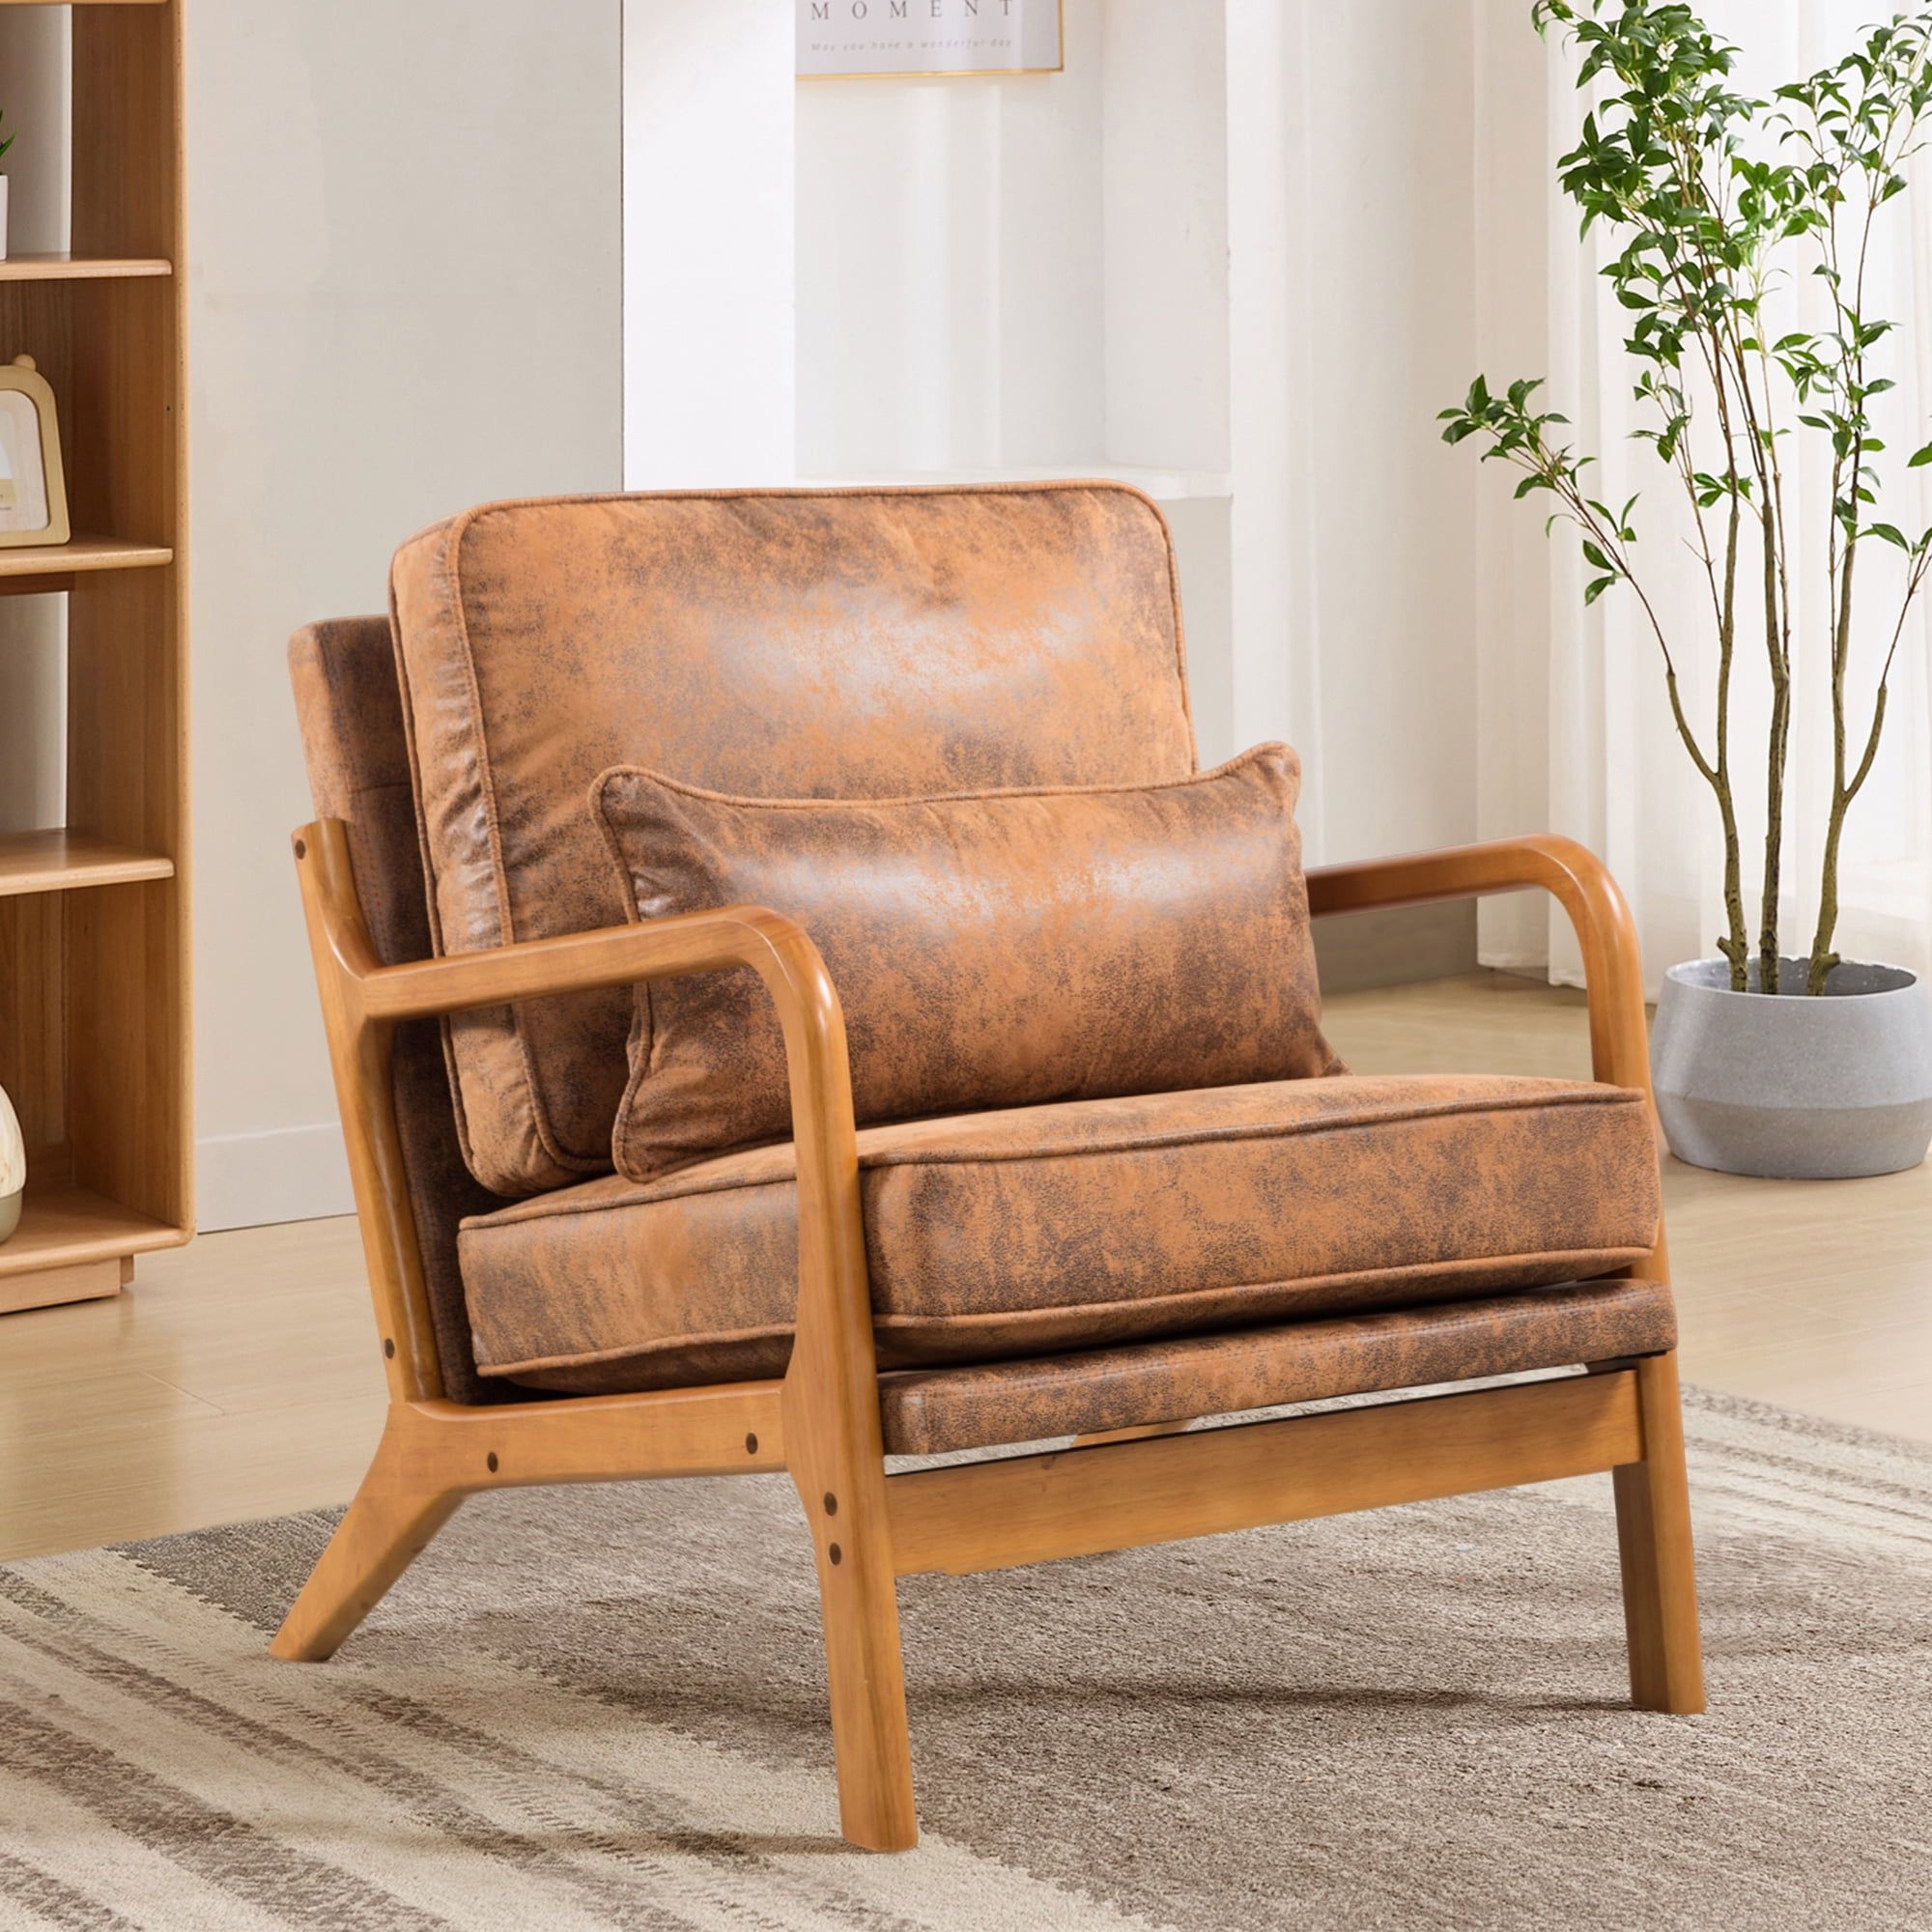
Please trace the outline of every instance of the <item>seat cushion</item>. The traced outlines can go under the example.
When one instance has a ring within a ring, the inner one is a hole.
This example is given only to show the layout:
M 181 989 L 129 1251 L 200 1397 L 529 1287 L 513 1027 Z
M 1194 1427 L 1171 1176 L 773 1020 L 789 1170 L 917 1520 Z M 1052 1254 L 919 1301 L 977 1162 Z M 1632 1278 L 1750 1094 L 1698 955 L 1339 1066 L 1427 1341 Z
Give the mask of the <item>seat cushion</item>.
M 646 920 L 743 902 L 782 908 L 804 925 L 824 956 L 844 1011 L 856 1115 L 861 1123 L 1332 1073 L 1340 1065 L 1321 1033 L 1317 970 L 1293 813 L 1300 771 L 1293 751 L 1264 745 L 1213 772 L 1147 787 L 1025 788 L 892 801 L 758 801 L 696 789 L 634 766 L 604 773 L 591 793 L 635 913 Z M 639 1181 L 710 1154 L 790 1136 L 790 1097 L 781 1030 L 769 994 L 749 971 L 659 980 L 639 988 L 630 1052 L 631 1077 L 612 1138 L 617 1172 Z
M 598 772 L 633 760 L 717 790 L 765 797 L 881 797 L 1016 785 L 1138 784 L 1187 776 L 1195 766 L 1169 544 L 1159 511 L 1136 491 L 1101 482 L 960 490 L 723 493 L 565 499 L 490 505 L 436 526 L 402 547 L 391 569 L 391 602 L 434 941 L 455 953 L 622 922 L 625 907 L 584 795 Z M 474 1175 L 498 1194 L 521 1195 L 607 1170 L 632 1011 L 628 988 L 457 1015 L 448 1031 L 463 1146 Z
M 1605 1274 L 1645 1258 L 1657 1235 L 1660 1182 L 1648 1108 L 1638 1094 L 1609 1087 L 1517 1078 L 1343 1076 L 1032 1107 L 862 1129 L 858 1140 L 870 1284 L 883 1366 L 987 1360 L 1367 1309 L 1403 1307 Z M 611 1176 L 465 1221 L 459 1255 L 480 1371 L 547 1388 L 594 1393 L 780 1374 L 787 1358 L 797 1284 L 794 1159 L 788 1143 L 726 1154 L 644 1184 Z

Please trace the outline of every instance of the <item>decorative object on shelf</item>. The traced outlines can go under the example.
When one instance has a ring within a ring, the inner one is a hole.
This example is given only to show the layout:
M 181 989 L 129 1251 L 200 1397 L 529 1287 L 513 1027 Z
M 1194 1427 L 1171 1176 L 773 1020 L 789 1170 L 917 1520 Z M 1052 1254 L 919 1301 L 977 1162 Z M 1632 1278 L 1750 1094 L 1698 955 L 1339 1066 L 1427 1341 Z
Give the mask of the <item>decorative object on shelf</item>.
M 71 535 L 53 392 L 31 356 L 23 355 L 0 368 L 0 548 L 66 544 Z
M 8 247 L 8 177 L 4 170 L 0 170 L 0 261 L 7 259 Z M 4 159 L 15 137 L 10 133 L 0 133 L 0 161 Z M 0 110 L 0 123 L 4 123 L 4 110 Z
M 1927 1025 L 1925 992 L 1917 977 L 1904 969 L 1844 961 L 1832 968 L 1824 997 L 1805 996 L 1804 960 L 1784 959 L 1780 997 L 1766 1000 L 1730 990 L 1727 961 L 1715 958 L 1671 967 L 1662 984 L 1653 1034 L 1655 1094 L 1664 1131 L 1679 1159 L 1720 1171 L 1781 1179 L 1833 1179 L 1899 1172 L 1919 1165 L 1932 1142 L 1932 1028 Z
M 1064 68 L 1063 0 L 794 0 L 797 23 L 796 69 L 799 78 L 996 75 L 1061 71 Z
M 0 1243 L 4 1243 L 15 1231 L 20 1219 L 25 1179 L 25 1158 L 22 1132 L 16 1116 L 4 1087 L 0 1087 Z
M 1673 724 L 1717 805 L 1723 843 L 1724 923 L 1716 959 L 1673 967 L 1665 981 L 1654 1060 L 1661 1116 L 1674 1152 L 1694 1164 L 1751 1174 L 1855 1176 L 1922 1159 L 1932 1122 L 1918 1124 L 1932 1065 L 1932 1013 L 1914 976 L 1897 968 L 1842 962 L 1834 950 L 1842 828 L 1878 753 L 1892 666 L 1932 562 L 1932 526 L 1913 535 L 1878 511 L 1881 395 L 1896 386 L 1876 364 L 1898 344 L 1863 298 L 1878 212 L 1909 187 L 1905 165 L 1932 118 L 1932 8 L 1922 4 L 1875 29 L 1836 64 L 1757 100 L 1733 90 L 1735 50 L 1678 0 L 1535 0 L 1537 28 L 1562 27 L 1582 50 L 1578 87 L 1601 81 L 1578 146 L 1557 163 L 1562 189 L 1619 247 L 1604 271 L 1628 316 L 1634 396 L 1657 414 L 1642 430 L 1675 487 L 1676 514 L 1638 562 L 1637 495 L 1617 509 L 1591 495 L 1584 456 L 1551 432 L 1569 418 L 1537 409 L 1532 379 L 1493 394 L 1479 375 L 1463 403 L 1441 412 L 1446 442 L 1481 436 L 1484 455 L 1521 471 L 1515 495 L 1554 497 L 1549 523 L 1575 526 L 1589 571 L 1584 602 L 1628 585 L 1661 652 Z M 1815 928 L 1807 959 L 1784 958 L 1779 943 L 1786 772 L 1795 703 L 1793 628 L 1811 619 L 1798 593 L 1815 566 L 1792 526 L 1809 523 L 1827 609 L 1819 654 L 1828 671 L 1833 750 Z M 1747 935 L 1733 755 L 1733 674 L 1739 649 L 1766 667 L 1765 826 L 1759 932 Z M 1666 622 L 1660 593 L 1684 537 L 1709 590 L 1698 625 Z M 1694 643 L 1716 646 L 1714 719 L 1693 724 L 1679 683 L 1678 660 Z M 1887 598 L 1872 642 L 1880 667 L 1863 704 L 1847 692 L 1860 611 Z M 1822 327 L 1801 327 L 1794 287 L 1820 290 Z M 1796 470 L 1807 436 L 1822 440 L 1816 493 Z M 1913 469 L 1932 464 L 1929 441 L 1909 458 Z

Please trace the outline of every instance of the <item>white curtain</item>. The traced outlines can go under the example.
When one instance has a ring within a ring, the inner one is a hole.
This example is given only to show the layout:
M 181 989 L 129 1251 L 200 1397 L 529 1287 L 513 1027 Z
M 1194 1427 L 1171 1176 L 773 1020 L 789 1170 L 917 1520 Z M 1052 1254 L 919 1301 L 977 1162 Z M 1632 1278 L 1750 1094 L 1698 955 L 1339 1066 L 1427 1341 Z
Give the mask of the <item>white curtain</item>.
M 1657 643 L 1623 587 L 1583 609 L 1584 569 L 1571 532 L 1541 533 L 1548 498 L 1511 501 L 1507 468 L 1492 463 L 1482 476 L 1477 519 L 1480 819 L 1485 837 L 1548 827 L 1577 836 L 1607 860 L 1635 908 L 1651 989 L 1670 963 L 1712 954 L 1722 924 L 1721 846 L 1715 803 L 1672 727 Z M 1554 160 L 1576 143 L 1587 98 L 1575 90 L 1576 51 L 1534 37 L 1523 0 L 1481 0 L 1477 45 L 1477 361 L 1492 381 L 1547 375 L 1547 406 L 1572 416 L 1577 446 L 1600 457 L 1598 497 L 1617 504 L 1641 489 L 1637 554 L 1673 639 L 1688 710 L 1711 741 L 1716 644 L 1702 575 L 1680 541 L 1682 491 L 1632 430 L 1655 420 L 1631 396 L 1634 367 L 1622 350 L 1627 319 L 1599 271 L 1612 248 L 1606 234 L 1578 242 L 1577 211 L 1555 185 Z M 1880 757 L 1847 822 L 1840 867 L 1839 953 L 1932 971 L 1932 712 L 1927 712 L 1932 604 L 1921 600 L 1899 646 Z M 1831 455 L 1823 438 L 1803 430 L 1784 446 L 1794 554 L 1793 729 L 1786 789 L 1781 951 L 1803 954 L 1810 946 L 1832 772 L 1823 557 Z M 1896 322 L 1882 367 L 1899 385 L 1876 404 L 1889 447 L 1880 513 L 1915 534 L 1932 522 L 1932 469 L 1907 470 L 1906 454 L 1932 439 L 1932 169 L 1918 157 L 1912 189 L 1882 213 L 1865 311 Z M 1880 8 L 1868 0 L 1704 0 L 1704 17 L 1741 48 L 1741 88 L 1758 97 L 1837 60 Z M 1744 842 L 1747 931 L 1755 944 L 1761 873 L 1767 683 L 1762 647 L 1742 626 L 1733 683 L 1733 765 Z M 1480 935 L 1484 960 L 1580 984 L 1580 965 L 1566 922 L 1526 897 L 1487 903 Z M 1903 559 L 1882 543 L 1860 549 L 1860 625 L 1853 651 L 1850 712 L 1855 758 L 1894 616 Z M 1795 326 L 1822 323 L 1808 256 L 1784 301 Z

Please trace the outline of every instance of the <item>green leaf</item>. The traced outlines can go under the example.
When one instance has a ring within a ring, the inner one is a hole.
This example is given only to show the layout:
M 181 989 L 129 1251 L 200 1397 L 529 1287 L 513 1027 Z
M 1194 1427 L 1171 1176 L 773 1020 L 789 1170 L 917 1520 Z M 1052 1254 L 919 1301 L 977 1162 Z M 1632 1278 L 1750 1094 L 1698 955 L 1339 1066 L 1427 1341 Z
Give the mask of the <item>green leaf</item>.
M 1597 578 L 1587 584 L 1584 591 L 1584 603 L 1586 607 L 1594 604 L 1604 591 L 1613 585 L 1617 580 L 1613 573 Z
M 1914 453 L 1909 460 L 1908 467 L 1918 468 L 1932 464 L 1932 443 L 1928 443 Z

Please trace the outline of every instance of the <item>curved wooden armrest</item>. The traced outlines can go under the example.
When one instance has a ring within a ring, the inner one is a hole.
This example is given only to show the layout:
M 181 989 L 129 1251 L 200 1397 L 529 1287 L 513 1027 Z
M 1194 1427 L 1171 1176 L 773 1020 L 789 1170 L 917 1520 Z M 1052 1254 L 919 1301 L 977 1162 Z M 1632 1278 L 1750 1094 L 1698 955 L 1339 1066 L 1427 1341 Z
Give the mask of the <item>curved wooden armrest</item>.
M 873 1350 L 846 1036 L 839 1002 L 818 950 L 796 921 L 759 906 L 726 908 L 395 965 L 381 964 L 355 892 L 346 825 L 330 818 L 301 828 L 294 843 L 355 1185 L 394 1388 L 400 1399 L 421 1401 L 441 1394 L 420 1257 L 394 1115 L 391 1065 L 393 1028 L 400 1022 L 535 997 L 748 965 L 760 975 L 779 1011 L 787 1058 L 798 1185 L 801 1246 L 800 1299 L 794 1363 L 814 1362 L 821 1386 L 826 1373 L 858 1377 L 877 1434 Z
M 748 965 L 758 971 L 774 993 L 790 1046 L 794 1022 L 824 1042 L 842 1022 L 835 990 L 816 948 L 798 922 L 760 906 L 733 906 L 392 965 L 380 963 L 355 891 L 342 821 L 323 820 L 295 835 L 297 859 L 314 867 L 321 938 L 354 1021 L 387 1024 L 537 997 Z
M 1307 874 L 1311 912 L 1317 916 L 1476 896 L 1537 887 L 1553 894 L 1568 914 L 1582 950 L 1587 989 L 1593 1069 L 1598 1080 L 1650 1094 L 1649 1053 L 1640 956 L 1634 923 L 1625 898 L 1603 862 L 1577 841 L 1554 835 L 1536 835 L 1426 853 L 1316 868 Z

